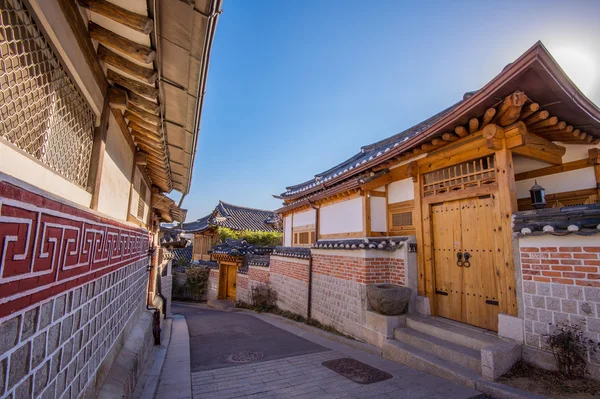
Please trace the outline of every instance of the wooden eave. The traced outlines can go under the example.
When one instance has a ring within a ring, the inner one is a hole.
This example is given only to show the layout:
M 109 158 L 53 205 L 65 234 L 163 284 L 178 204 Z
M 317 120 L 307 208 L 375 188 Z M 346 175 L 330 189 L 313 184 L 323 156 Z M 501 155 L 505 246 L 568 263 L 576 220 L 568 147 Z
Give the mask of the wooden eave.
M 175 221 L 179 222 L 181 224 L 184 222 L 187 214 L 187 210 L 181 208 L 172 200 L 165 195 L 158 192 L 154 189 L 152 193 L 151 200 L 151 206 L 158 214 L 162 220 L 169 223 Z
M 528 102 L 540 105 L 540 111 L 545 110 L 567 126 L 559 131 L 546 131 L 552 127 L 532 129 L 531 134 L 539 136 L 544 140 L 583 144 L 600 144 L 600 109 L 581 93 L 548 52 L 541 42 L 537 43 L 482 88 L 430 126 L 424 131 L 389 151 L 384 155 L 353 169 L 352 174 L 345 174 L 329 180 L 326 185 L 322 184 L 293 195 L 284 197 L 284 206 L 275 212 L 285 213 L 305 205 L 305 198 L 312 203 L 316 198 L 323 199 L 333 196 L 336 187 L 342 182 L 355 181 L 359 176 L 376 172 L 418 155 L 431 152 L 444 146 L 432 144 L 431 139 L 439 141 L 443 132 L 452 132 L 461 127 L 468 131 L 470 118 L 477 117 L 482 118 L 485 112 L 491 108 L 500 109 L 504 99 L 512 93 L 521 90 L 529 97 Z
M 94 75 L 100 86 L 109 84 L 109 102 L 115 116 L 122 119 L 129 132 L 137 150 L 148 157 L 145 166 L 154 186 L 166 193 L 174 189 L 185 195 L 189 192 L 197 142 L 210 53 L 222 0 L 177 1 L 173 0 L 76 0 L 81 15 L 69 0 L 60 0 L 64 12 L 72 22 L 82 16 L 80 25 L 87 26 L 88 36 L 92 39 L 91 52 L 97 53 L 95 63 L 100 66 L 91 65 L 94 71 L 99 71 L 106 77 Z M 80 40 L 86 49 L 90 49 L 89 40 Z M 77 23 L 73 22 L 73 30 L 78 29 Z

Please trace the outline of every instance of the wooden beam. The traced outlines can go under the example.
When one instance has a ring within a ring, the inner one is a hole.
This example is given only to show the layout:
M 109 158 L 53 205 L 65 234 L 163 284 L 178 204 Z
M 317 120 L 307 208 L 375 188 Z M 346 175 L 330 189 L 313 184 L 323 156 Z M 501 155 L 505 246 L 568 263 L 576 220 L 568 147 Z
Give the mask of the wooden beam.
M 105 99 L 100 121 L 100 125 L 95 129 L 90 164 L 90 168 L 88 178 L 88 190 L 92 195 L 90 204 L 90 208 L 94 210 L 98 210 L 98 202 L 101 182 L 103 161 L 105 152 L 107 132 L 108 128 L 110 111 L 108 95 L 105 95 Z
M 154 60 L 156 55 L 155 51 L 148 47 L 137 43 L 131 40 L 121 36 L 90 21 L 89 26 L 89 33 L 91 38 L 109 47 L 114 49 L 131 58 L 146 64 L 151 64 Z
M 140 118 L 146 122 L 155 126 L 160 126 L 161 122 L 161 121 L 160 117 L 151 113 L 147 112 L 140 108 L 132 104 L 130 104 L 127 110 L 129 113 L 137 115 Z
M 106 17 L 146 35 L 151 33 L 154 25 L 153 20 L 145 16 L 135 13 L 104 0 L 77 0 L 80 6 L 87 8 L 91 11 Z
M 71 0 L 58 0 L 61 9 L 71 29 L 87 63 L 91 70 L 92 74 L 102 93 L 106 93 L 109 86 L 104 74 L 102 67 L 96 55 L 95 49 L 82 16 L 76 4 Z
M 126 77 L 110 69 L 107 72 L 107 78 L 109 81 L 119 85 L 136 93 L 151 99 L 157 100 L 159 92 L 157 88 L 156 88 Z
M 561 121 L 556 124 L 552 126 L 545 127 L 534 129 L 527 129 L 534 133 L 544 133 L 556 131 L 559 131 L 567 128 L 567 126 L 566 122 L 562 121 Z
M 138 165 L 147 165 L 147 154 L 143 152 L 136 152 L 135 155 L 135 164 Z
M 549 175 L 561 173 L 569 171 L 576 170 L 588 167 L 594 165 L 590 159 L 582 159 L 558 165 L 551 166 L 521 173 L 515 174 L 515 180 L 518 181 L 530 179 Z
M 530 104 L 523 107 L 520 117 L 522 121 L 523 120 L 539 110 L 540 107 L 538 103 L 532 103 Z
M 460 137 L 462 138 L 468 135 L 468 133 L 467 129 L 463 126 L 457 126 L 455 129 L 455 133 Z
M 545 110 L 540 110 L 542 111 L 537 112 L 526 118 L 523 121 L 526 125 L 530 125 L 539 121 L 547 119 L 549 116 L 549 112 Z
M 556 125 L 558 122 L 558 118 L 554 116 L 553 116 L 549 118 L 532 124 L 528 126 L 528 130 L 532 131 L 539 128 L 544 128 Z
M 365 191 L 370 191 L 386 185 L 396 181 L 406 179 L 413 176 L 416 171 L 417 165 L 415 161 L 410 162 L 410 163 L 402 165 L 390 170 L 390 172 L 371 181 L 360 185 L 361 189 Z
M 100 60 L 106 64 L 122 71 L 125 73 L 152 85 L 157 81 L 158 73 L 156 70 L 143 67 L 113 52 L 103 45 L 101 43 L 98 47 L 98 56 Z
M 562 164 L 562 156 L 550 153 L 539 148 L 535 148 L 526 146 L 521 146 L 512 149 L 513 152 L 532 158 L 544 161 L 550 163 L 554 165 L 558 165 Z
M 114 87 L 110 87 L 108 95 L 109 97 L 109 104 L 112 109 L 117 109 L 123 112 L 127 108 L 128 102 L 127 94 L 124 90 Z
M 371 207 L 370 192 L 366 191 L 362 197 L 363 209 L 363 233 L 365 237 L 371 237 Z
M 129 102 L 142 109 L 150 113 L 157 115 L 159 114 L 160 108 L 159 104 L 148 100 L 141 96 L 132 92 L 132 91 L 128 90 L 127 93 Z
M 143 129 L 137 129 L 143 132 L 150 132 L 153 136 L 161 137 L 160 131 L 160 127 L 148 122 L 145 120 L 134 114 L 128 110 L 123 114 L 129 121 L 134 123 L 137 127 L 141 127 Z M 134 128 L 131 125 L 129 126 Z
M 593 148 L 588 151 L 589 157 L 589 158 L 594 164 L 594 170 L 596 182 L 596 187 L 598 196 L 600 197 L 600 149 L 596 148 Z
M 444 133 L 442 136 L 443 140 L 450 142 L 452 142 L 456 141 L 460 139 L 460 137 L 453 133 Z
M 483 120 L 482 123 L 480 127 L 482 129 L 492 121 L 497 112 L 495 108 L 491 108 L 487 109 L 483 116 Z
M 516 91 L 506 98 L 496 119 L 501 126 L 507 126 L 515 122 L 519 119 L 523 105 L 527 102 L 527 97 L 524 93 L 520 91 Z M 504 112 L 503 111 L 507 104 L 508 102 L 508 106 Z
M 132 138 L 131 134 L 123 117 L 122 112 L 118 109 L 112 107 L 111 112 L 119 127 L 122 134 L 130 148 L 132 152 L 135 152 L 135 145 Z
M 469 133 L 474 133 L 479 130 L 479 120 L 476 118 L 472 118 L 469 122 Z

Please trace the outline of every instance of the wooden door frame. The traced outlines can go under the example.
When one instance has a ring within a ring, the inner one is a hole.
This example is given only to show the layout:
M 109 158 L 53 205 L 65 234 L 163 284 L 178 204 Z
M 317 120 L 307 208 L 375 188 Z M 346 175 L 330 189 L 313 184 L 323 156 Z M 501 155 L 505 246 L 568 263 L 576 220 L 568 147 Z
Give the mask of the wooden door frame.
M 516 281 L 513 255 L 511 222 L 513 214 L 517 211 L 515 178 L 511 151 L 507 149 L 504 141 L 492 151 L 485 146 L 482 151 L 472 150 L 461 152 L 461 148 L 454 148 L 452 153 L 444 154 L 444 150 L 437 151 L 418 161 L 419 166 L 416 176 L 413 177 L 415 206 L 414 215 L 417 244 L 418 295 L 429 297 L 431 315 L 437 315 L 435 296 L 435 274 L 433 253 L 431 204 L 484 195 L 492 195 L 495 205 L 493 219 L 494 219 L 496 242 L 502 242 L 502 250 L 495 253 L 495 263 L 499 265 L 504 264 L 504 275 L 499 277 L 499 284 L 506 297 L 501 298 L 499 312 L 515 316 L 517 315 Z M 496 171 L 496 183 L 485 186 L 464 189 L 459 191 L 431 196 L 424 198 L 422 186 L 423 174 L 433 171 L 490 155 L 494 154 L 494 163 Z

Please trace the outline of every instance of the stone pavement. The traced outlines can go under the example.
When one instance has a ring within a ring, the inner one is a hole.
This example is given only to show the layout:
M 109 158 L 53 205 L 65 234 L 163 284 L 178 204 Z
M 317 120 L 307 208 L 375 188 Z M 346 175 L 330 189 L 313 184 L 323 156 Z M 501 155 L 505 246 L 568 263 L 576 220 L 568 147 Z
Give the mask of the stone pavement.
M 191 386 L 190 349 L 188 328 L 184 317 L 180 315 L 174 315 L 172 323 L 171 336 L 164 364 L 161 372 L 157 390 L 155 396 L 156 399 L 192 399 Z
M 312 333 L 271 315 L 234 311 L 208 311 L 195 305 L 173 303 L 173 312 L 185 314 L 191 336 L 192 391 L 193 399 L 246 398 L 384 398 L 467 398 L 480 397 L 480 392 L 384 359 L 380 357 Z M 394 378 L 366 385 L 358 384 L 323 366 L 322 361 L 350 357 L 391 374 Z M 263 352 L 264 357 L 258 361 L 241 364 L 224 361 L 232 353 L 244 349 Z M 207 336 L 216 340 L 210 345 L 204 345 L 206 353 L 193 347 L 202 343 L 194 338 L 202 335 L 203 331 L 207 332 Z M 217 337 L 212 335 L 219 328 L 221 338 L 224 342 L 229 340 L 235 346 L 219 345 L 220 350 L 215 350 Z

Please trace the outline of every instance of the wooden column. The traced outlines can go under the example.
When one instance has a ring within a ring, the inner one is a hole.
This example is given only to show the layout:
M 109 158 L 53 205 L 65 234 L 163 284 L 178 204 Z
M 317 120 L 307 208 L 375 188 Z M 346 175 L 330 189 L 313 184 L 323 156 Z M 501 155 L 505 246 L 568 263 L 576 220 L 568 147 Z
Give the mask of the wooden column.
M 363 217 L 363 234 L 366 238 L 371 236 L 371 214 L 370 191 L 365 191 L 362 197 Z
M 110 112 L 109 99 L 108 93 L 106 91 L 104 104 L 100 122 L 100 125 L 94 130 L 94 138 L 90 163 L 90 168 L 88 178 L 88 190 L 92 195 L 90 206 L 91 209 L 96 210 L 98 209 L 98 200 L 101 182 L 103 161 L 105 150 L 109 116 Z
M 423 207 L 421 195 L 421 182 L 422 176 L 418 174 L 413 178 L 414 186 L 414 205 L 413 218 L 415 226 L 415 233 L 417 244 L 418 291 L 418 295 L 430 297 L 430 302 L 433 307 L 433 298 L 431 295 L 431 290 L 426 287 L 427 286 L 426 279 L 432 280 L 431 278 L 426 270 L 425 253 L 424 246 L 425 248 L 424 232 L 425 222 L 422 217 L 423 211 Z M 429 230 L 429 225 L 427 229 Z
M 495 156 L 496 179 L 498 186 L 498 192 L 493 198 L 495 205 L 493 220 L 494 225 L 495 251 L 494 255 L 496 268 L 495 272 L 498 277 L 499 291 L 500 312 L 512 315 L 517 315 L 517 307 L 515 273 L 513 257 L 511 216 L 518 210 L 516 194 L 516 188 L 512 152 L 504 145 L 502 149 L 496 151 Z
M 597 148 L 593 148 L 588 151 L 589 155 L 590 162 L 593 164 L 595 174 L 596 184 L 596 188 L 598 192 L 599 197 L 600 195 L 600 149 Z

